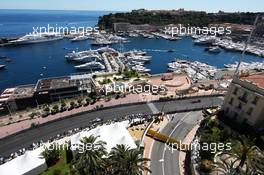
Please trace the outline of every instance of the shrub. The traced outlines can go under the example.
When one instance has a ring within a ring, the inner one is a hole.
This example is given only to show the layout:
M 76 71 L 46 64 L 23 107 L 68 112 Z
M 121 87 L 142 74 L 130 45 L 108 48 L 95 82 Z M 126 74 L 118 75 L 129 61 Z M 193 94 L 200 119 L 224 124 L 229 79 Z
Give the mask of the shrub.
M 44 112 L 50 112 L 50 108 L 49 107 L 45 107 L 44 110 Z
M 59 159 L 60 154 L 58 149 L 49 149 L 46 147 L 44 151 L 43 150 L 42 155 L 45 159 L 47 166 L 49 167 L 55 164 L 56 164 L 56 163 Z M 53 148 L 56 148 L 55 144 L 54 146 L 53 144 Z
M 53 172 L 53 175 L 61 175 L 61 170 L 57 169 L 56 168 Z
M 202 172 L 209 173 L 213 170 L 213 162 L 209 160 L 202 160 L 200 165 L 200 169 Z

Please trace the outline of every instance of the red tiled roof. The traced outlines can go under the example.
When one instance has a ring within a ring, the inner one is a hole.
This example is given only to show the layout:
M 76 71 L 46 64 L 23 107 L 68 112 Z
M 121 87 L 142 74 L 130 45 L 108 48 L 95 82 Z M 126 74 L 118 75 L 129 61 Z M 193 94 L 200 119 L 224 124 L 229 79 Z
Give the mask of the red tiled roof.
M 241 80 L 246 80 L 251 82 L 257 85 L 258 87 L 263 88 L 264 88 L 264 73 L 260 74 L 255 74 L 244 77 L 240 77 Z

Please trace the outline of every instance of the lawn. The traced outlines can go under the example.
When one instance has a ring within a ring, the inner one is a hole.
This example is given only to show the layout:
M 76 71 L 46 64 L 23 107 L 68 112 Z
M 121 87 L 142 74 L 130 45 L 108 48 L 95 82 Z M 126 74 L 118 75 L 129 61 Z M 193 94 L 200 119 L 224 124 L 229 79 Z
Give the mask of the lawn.
M 60 156 L 61 154 L 61 157 L 59 161 L 53 166 L 48 168 L 45 172 L 41 173 L 41 175 L 66 175 L 70 174 L 69 164 L 67 164 L 66 155 L 66 151 L 64 150 L 62 150 Z

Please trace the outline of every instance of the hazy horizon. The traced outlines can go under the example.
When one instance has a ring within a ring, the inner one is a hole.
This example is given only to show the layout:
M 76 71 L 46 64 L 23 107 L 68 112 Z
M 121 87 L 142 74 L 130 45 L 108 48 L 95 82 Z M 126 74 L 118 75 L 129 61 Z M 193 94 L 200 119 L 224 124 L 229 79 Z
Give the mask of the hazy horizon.
M 0 11 L 78 11 L 83 12 L 87 11 L 102 12 L 131 12 L 133 10 L 138 10 L 140 9 L 135 9 L 124 11 L 126 10 L 97 10 L 87 9 L 89 10 L 81 9 L 14 9 L 11 8 L 7 9 L 1 9 L 0 7 Z M 226 11 L 220 10 L 211 12 L 211 11 L 200 10 L 184 9 L 186 11 L 195 11 L 200 12 L 198 11 L 203 11 L 207 13 L 219 13 L 217 12 L 222 11 L 228 13 L 248 13 L 246 12 L 253 13 L 264 13 L 264 11 Z M 174 10 L 178 10 L 181 8 L 177 9 L 147 9 L 143 8 L 146 10 L 150 10 L 148 11 L 155 10 L 165 10 L 169 11 Z
M 85 0 L 87 1 L 79 0 L 44 0 L 46 1 L 38 0 L 28 0 L 24 1 L 18 0 L 0 0 L 0 9 L 3 10 L 54 10 L 87 11 L 130 11 L 135 9 L 139 9 L 143 8 L 149 10 L 169 10 L 183 8 L 186 10 L 190 10 L 212 12 L 224 11 L 227 12 L 264 12 L 264 4 L 263 0 L 253 0 L 249 1 L 233 0 L 223 0 L 219 1 L 207 0 L 200 1 L 194 0 L 184 0 L 186 1 L 178 0 L 166 0 L 166 2 L 163 0 L 155 0 L 154 2 L 150 0 L 136 0 L 132 1 L 124 0 L 107 0 L 93 1 Z

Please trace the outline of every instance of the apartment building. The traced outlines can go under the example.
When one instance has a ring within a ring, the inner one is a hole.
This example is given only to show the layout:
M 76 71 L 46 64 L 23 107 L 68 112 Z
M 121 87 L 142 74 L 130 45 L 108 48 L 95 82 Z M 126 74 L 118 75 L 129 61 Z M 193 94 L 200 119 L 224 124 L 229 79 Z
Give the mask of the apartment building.
M 245 75 L 238 77 L 234 78 L 225 97 L 224 103 L 222 108 L 225 112 L 225 115 L 241 123 L 245 122 L 250 125 L 256 128 L 264 128 L 264 73 L 260 73 L 258 74 Z

